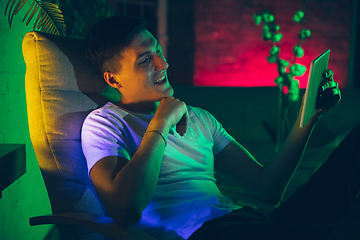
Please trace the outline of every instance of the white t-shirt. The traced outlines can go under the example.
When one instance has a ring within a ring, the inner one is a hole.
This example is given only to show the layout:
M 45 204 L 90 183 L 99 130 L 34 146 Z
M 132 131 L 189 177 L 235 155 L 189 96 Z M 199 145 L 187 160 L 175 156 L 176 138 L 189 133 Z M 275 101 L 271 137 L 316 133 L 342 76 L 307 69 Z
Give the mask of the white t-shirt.
M 157 185 L 150 203 L 143 212 L 141 221 L 134 225 L 143 229 L 159 239 L 186 239 L 207 220 L 220 216 L 238 208 L 232 200 L 221 194 L 215 183 L 214 172 L 214 156 L 222 150 L 233 139 L 213 116 L 203 109 L 187 106 L 189 115 L 187 131 L 183 137 L 176 132 L 174 127 L 168 137 Z M 153 115 L 136 113 L 122 109 L 112 103 L 108 103 L 102 107 L 90 113 L 84 122 L 82 130 L 82 148 L 87 161 L 89 172 L 97 161 L 107 156 L 119 156 L 130 160 L 138 147 Z

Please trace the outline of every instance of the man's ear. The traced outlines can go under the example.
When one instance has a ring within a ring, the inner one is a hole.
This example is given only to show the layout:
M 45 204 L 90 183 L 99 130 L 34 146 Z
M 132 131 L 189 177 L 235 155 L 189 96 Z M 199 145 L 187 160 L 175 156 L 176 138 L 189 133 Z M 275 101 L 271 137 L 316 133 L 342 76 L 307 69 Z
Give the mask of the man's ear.
M 119 80 L 113 73 L 109 72 L 105 72 L 103 76 L 105 80 L 110 86 L 115 88 L 117 89 L 121 87 L 120 81 Z

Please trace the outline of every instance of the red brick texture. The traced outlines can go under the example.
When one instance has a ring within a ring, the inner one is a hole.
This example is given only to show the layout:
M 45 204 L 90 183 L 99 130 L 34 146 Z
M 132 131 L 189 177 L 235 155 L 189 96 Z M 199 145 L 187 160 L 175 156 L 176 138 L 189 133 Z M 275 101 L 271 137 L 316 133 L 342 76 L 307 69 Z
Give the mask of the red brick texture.
M 274 80 L 278 75 L 275 64 L 269 64 L 266 59 L 269 54 L 271 44 L 261 39 L 262 25 L 256 26 L 253 21 L 253 14 L 259 12 L 264 8 L 270 10 L 274 15 L 276 23 L 280 25 L 280 31 L 283 35 L 280 45 L 280 57 L 287 60 L 293 56 L 292 49 L 296 44 L 300 28 L 300 24 L 293 22 L 292 19 L 295 12 L 302 9 L 304 1 L 274 0 L 255 0 L 251 1 L 243 0 L 196 0 L 194 8 L 195 49 L 194 58 L 194 86 L 244 86 L 248 87 L 255 86 L 275 86 Z M 307 70 L 303 76 L 298 78 L 302 88 L 306 87 L 309 67 L 311 60 L 328 48 L 331 49 L 329 68 L 333 69 L 335 80 L 339 82 L 340 88 L 345 88 L 347 84 L 350 44 L 351 22 L 351 0 L 309 0 L 306 7 L 305 14 L 306 23 L 304 27 L 311 30 L 312 36 L 304 41 L 302 45 L 305 53 L 304 57 L 298 59 L 297 62 L 306 66 Z

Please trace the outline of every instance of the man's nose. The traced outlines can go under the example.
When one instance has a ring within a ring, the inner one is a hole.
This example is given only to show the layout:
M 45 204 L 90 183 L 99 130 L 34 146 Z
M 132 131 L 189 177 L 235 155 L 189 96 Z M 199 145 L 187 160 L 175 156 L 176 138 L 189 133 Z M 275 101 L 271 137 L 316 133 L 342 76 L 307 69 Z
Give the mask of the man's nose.
M 155 65 L 154 67 L 156 71 L 161 71 L 166 70 L 169 66 L 169 65 L 166 60 L 163 56 L 156 55 L 154 58 L 155 58 L 154 65 Z

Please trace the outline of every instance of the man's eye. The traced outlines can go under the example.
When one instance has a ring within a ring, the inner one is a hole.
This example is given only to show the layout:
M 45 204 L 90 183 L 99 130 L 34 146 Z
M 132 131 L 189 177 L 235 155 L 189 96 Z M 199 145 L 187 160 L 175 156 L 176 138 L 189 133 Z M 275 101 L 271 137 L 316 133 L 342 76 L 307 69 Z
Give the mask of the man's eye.
M 144 58 L 140 63 L 140 65 L 145 64 L 149 62 L 150 62 L 150 58 L 148 57 Z

